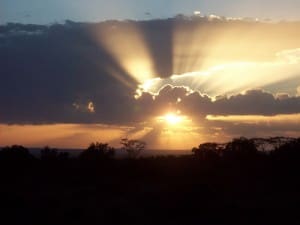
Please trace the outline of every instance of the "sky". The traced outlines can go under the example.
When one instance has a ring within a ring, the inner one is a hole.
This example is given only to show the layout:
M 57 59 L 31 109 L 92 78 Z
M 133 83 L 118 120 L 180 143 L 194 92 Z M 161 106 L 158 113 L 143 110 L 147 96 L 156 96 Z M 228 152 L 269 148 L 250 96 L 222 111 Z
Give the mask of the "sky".
M 300 22 L 295 22 L 300 5 L 299 1 L 170 1 L 88 1 L 53 1 L 10 1 L 2 0 L 0 4 L 0 103 L 0 146 L 18 144 L 30 147 L 85 148 L 92 142 L 106 142 L 118 148 L 121 138 L 139 139 L 146 142 L 149 149 L 190 149 L 204 142 L 225 142 L 235 137 L 300 136 Z M 182 13 L 186 16 L 174 16 Z
M 0 3 L 0 23 L 12 22 L 16 22 L 40 24 L 46 24 L 56 22 L 61 22 L 67 19 L 77 21 L 100 21 L 112 19 L 142 19 L 163 18 L 172 17 L 178 14 L 184 14 L 191 15 L 196 11 L 200 11 L 205 15 L 214 14 L 222 16 L 241 17 L 251 17 L 263 19 L 267 18 L 277 20 L 285 19 L 288 20 L 294 20 L 300 18 L 299 12 L 300 4 L 299 0 L 205 0 L 151 0 L 153 1 L 145 0 L 89 0 L 88 2 L 84 0 L 28 0 L 24 1 L 20 0 L 2 0 Z

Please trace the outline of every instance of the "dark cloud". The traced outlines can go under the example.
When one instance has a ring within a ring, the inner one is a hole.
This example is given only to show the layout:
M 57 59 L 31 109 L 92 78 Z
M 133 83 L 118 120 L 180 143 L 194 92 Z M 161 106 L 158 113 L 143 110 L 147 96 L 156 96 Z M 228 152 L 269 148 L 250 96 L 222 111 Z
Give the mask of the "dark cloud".
M 300 113 L 300 98 L 294 97 L 277 98 L 271 94 L 260 90 L 249 90 L 244 94 L 240 94 L 226 98 L 220 99 L 213 103 L 213 108 L 215 112 L 210 114 L 221 115 L 268 115 L 289 114 Z
M 43 27 L 43 32 L 38 35 L 28 35 L 28 31 L 33 32 L 40 30 L 40 26 L 36 27 L 10 24 L 4 30 L 3 40 L 7 42 L 7 46 L 2 46 L 0 52 L 1 82 L 0 87 L 1 123 L 54 123 L 73 122 L 86 123 L 100 121 L 111 122 L 119 118 L 120 120 L 125 119 L 121 110 L 128 108 L 132 103 L 131 97 L 134 93 L 136 84 L 134 80 L 124 71 L 113 60 L 101 47 L 92 42 L 85 30 L 85 26 L 68 22 L 63 25 L 54 25 L 47 27 Z M 131 83 L 132 87 L 125 86 L 117 80 L 106 71 L 108 66 L 112 67 Z M 78 110 L 74 105 L 88 105 L 91 101 L 97 112 L 91 113 L 86 110 Z M 11 35 L 14 31 L 15 35 Z
M 256 48 L 255 53 L 245 51 L 233 52 L 224 55 L 225 59 L 233 59 L 238 58 L 242 60 L 273 57 L 275 52 L 283 48 L 292 48 L 298 44 L 299 30 L 294 28 L 299 27 L 299 23 L 283 24 L 264 24 L 241 21 L 217 21 L 209 22 L 204 18 L 175 18 L 174 19 L 143 21 L 109 21 L 101 23 L 75 23 L 69 20 L 64 24 L 56 24 L 45 26 L 37 25 L 7 24 L 0 27 L 0 123 L 117 123 L 127 123 L 141 121 L 150 116 L 160 113 L 167 108 L 171 109 L 179 107 L 182 111 L 195 115 L 220 114 L 256 114 L 271 115 L 279 113 L 294 113 L 299 112 L 299 97 L 290 97 L 279 100 L 270 94 L 260 91 L 250 91 L 243 95 L 239 95 L 213 102 L 209 97 L 197 93 L 187 94 L 188 90 L 184 88 L 177 88 L 165 87 L 153 102 L 153 95 L 145 93 L 138 101 L 134 99 L 135 90 L 138 84 L 119 64 L 107 51 L 106 47 L 95 41 L 93 31 L 101 29 L 108 33 L 112 27 L 117 27 L 117 36 L 126 33 L 128 24 L 136 26 L 143 36 L 151 54 L 158 77 L 168 77 L 173 74 L 173 36 L 177 26 L 184 28 L 181 32 L 191 32 L 197 28 L 198 32 L 206 32 L 205 37 L 199 36 L 200 53 L 196 56 L 205 59 L 205 49 L 213 46 L 215 38 L 225 30 L 234 25 L 237 29 L 236 34 L 242 35 L 244 39 L 243 43 L 248 43 L 247 48 Z M 243 31 L 254 28 L 258 29 L 249 39 Z M 250 40 L 261 37 L 260 42 L 254 42 Z M 271 48 L 268 37 L 272 37 L 272 44 Z M 183 51 L 183 56 L 190 53 Z M 267 30 L 262 36 L 262 30 Z M 178 103 L 178 97 L 183 100 Z M 128 45 L 135 45 L 129 41 Z M 91 104 L 95 110 L 91 110 Z
M 188 115 L 192 115 L 196 117 L 205 117 L 208 115 L 259 115 L 270 116 L 284 114 L 295 114 L 300 113 L 300 96 L 290 96 L 286 94 L 279 94 L 275 96 L 272 94 L 259 89 L 253 90 L 249 90 L 244 93 L 235 95 L 229 97 L 223 96 L 219 96 L 216 100 L 206 95 L 203 95 L 198 92 L 190 92 L 186 87 L 173 87 L 167 84 L 154 99 L 149 97 L 148 93 L 141 97 L 141 102 L 146 101 L 146 105 L 151 105 L 151 109 L 155 112 L 169 108 L 174 111 L 179 110 Z
M 206 128 L 207 126 L 206 132 L 213 136 L 212 128 L 220 128 L 218 131 L 218 137 L 211 140 L 217 142 L 218 138 L 223 141 L 225 136 L 229 140 L 235 137 L 243 136 L 248 137 L 259 137 L 282 136 L 291 136 L 298 137 L 300 131 L 299 114 L 296 115 L 283 116 L 281 115 L 277 116 L 265 117 L 260 117 L 252 119 L 240 117 L 239 119 L 225 120 L 220 119 L 218 120 L 208 120 L 204 121 Z M 209 135 L 208 138 L 209 141 Z

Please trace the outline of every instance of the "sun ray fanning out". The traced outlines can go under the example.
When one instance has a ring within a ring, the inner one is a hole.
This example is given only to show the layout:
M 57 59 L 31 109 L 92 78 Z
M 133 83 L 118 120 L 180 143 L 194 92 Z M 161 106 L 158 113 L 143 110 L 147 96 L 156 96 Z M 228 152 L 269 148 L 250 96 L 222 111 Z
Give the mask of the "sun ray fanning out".
M 153 61 L 150 54 L 144 39 L 137 26 L 135 26 L 134 22 L 128 22 L 128 23 L 119 27 L 117 24 L 111 23 L 104 25 L 95 31 L 94 32 L 98 43 L 105 48 L 108 53 L 112 56 L 123 69 L 139 83 L 142 83 L 147 80 L 151 78 L 155 75 Z

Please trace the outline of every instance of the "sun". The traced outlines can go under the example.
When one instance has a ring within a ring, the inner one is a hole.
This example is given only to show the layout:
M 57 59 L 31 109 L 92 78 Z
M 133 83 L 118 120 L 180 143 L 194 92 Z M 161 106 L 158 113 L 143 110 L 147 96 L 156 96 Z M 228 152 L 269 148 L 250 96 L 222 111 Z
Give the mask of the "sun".
M 191 120 L 186 116 L 179 114 L 181 113 L 176 113 L 170 112 L 166 114 L 158 117 L 156 119 L 157 122 L 166 124 L 166 125 L 170 126 L 174 127 L 172 126 L 181 127 L 190 124 Z
M 181 121 L 182 123 L 183 118 L 181 116 L 171 113 L 167 114 L 164 117 L 165 122 L 166 122 L 171 125 L 175 125 L 180 123 Z

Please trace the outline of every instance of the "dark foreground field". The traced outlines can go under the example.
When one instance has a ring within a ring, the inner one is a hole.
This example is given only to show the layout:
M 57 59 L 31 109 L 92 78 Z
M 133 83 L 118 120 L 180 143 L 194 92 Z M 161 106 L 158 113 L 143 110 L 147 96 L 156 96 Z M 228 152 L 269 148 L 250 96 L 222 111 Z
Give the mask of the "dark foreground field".
M 41 159 L 34 158 L 27 151 L 20 149 L 7 148 L 0 152 L 0 174 L 1 178 L 0 191 L 0 224 L 57 225 L 69 224 L 73 225 L 112 224 L 201 224 L 300 224 L 300 189 L 299 174 L 300 170 L 299 143 L 298 139 L 293 142 L 279 147 L 270 153 L 262 153 L 251 147 L 251 142 L 228 145 L 221 154 L 217 154 L 216 146 L 208 145 L 194 150 L 195 155 L 175 157 L 158 157 L 134 159 L 114 159 L 114 157 L 87 157 L 69 158 L 65 155 L 47 154 Z

